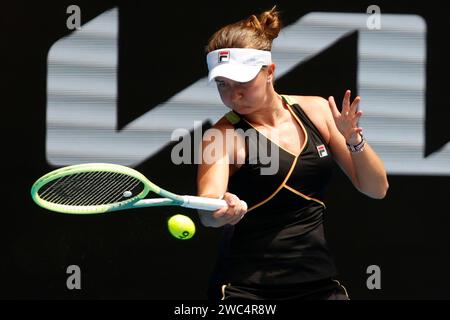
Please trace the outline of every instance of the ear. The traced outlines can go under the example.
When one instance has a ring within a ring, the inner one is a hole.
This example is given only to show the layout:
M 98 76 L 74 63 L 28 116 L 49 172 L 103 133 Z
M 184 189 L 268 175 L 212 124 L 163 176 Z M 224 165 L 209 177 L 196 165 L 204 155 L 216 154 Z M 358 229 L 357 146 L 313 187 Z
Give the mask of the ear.
M 268 65 L 267 70 L 268 78 L 272 80 L 274 76 L 275 70 L 276 69 L 275 64 L 271 63 L 273 64 Z

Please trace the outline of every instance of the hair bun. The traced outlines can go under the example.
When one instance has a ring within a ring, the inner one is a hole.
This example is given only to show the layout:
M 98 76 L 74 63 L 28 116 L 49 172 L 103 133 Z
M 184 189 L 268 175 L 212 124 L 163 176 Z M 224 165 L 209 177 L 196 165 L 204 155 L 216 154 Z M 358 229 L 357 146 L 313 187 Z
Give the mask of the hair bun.
M 280 17 L 275 5 L 271 10 L 266 11 L 258 15 L 259 16 L 253 15 L 247 18 L 223 27 L 212 35 L 206 47 L 206 52 L 210 52 L 222 48 L 252 48 L 262 50 L 270 51 L 272 47 L 272 42 L 278 35 L 282 27 L 282 26 Z
M 280 18 L 279 13 L 276 9 L 276 5 L 270 10 L 261 13 L 258 18 L 254 15 L 250 16 L 245 22 L 245 26 L 254 28 L 263 34 L 267 39 L 271 41 L 277 37 L 282 27 Z
M 260 14 L 259 20 L 263 28 L 263 30 L 266 36 L 269 40 L 272 40 L 278 37 L 278 35 L 282 27 L 280 18 L 279 13 L 280 12 L 276 11 L 276 6 L 274 6 L 271 10 L 267 11 L 264 12 Z

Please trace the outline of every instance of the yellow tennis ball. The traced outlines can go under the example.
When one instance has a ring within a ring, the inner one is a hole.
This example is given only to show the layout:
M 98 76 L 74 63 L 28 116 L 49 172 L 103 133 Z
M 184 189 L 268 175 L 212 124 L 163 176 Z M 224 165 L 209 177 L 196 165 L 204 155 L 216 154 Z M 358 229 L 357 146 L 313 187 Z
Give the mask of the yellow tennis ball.
M 195 234 L 196 228 L 194 222 L 187 216 L 179 214 L 169 217 L 168 224 L 168 228 L 170 232 L 174 237 L 178 239 L 185 240 L 189 239 Z

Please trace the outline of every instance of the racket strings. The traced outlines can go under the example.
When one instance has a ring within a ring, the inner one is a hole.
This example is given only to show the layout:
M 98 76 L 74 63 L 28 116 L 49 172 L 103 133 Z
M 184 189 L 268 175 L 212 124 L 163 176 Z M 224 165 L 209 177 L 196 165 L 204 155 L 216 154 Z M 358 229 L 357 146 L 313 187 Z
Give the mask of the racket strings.
M 128 186 L 126 187 L 126 191 L 132 190 L 141 182 L 137 180 L 135 178 L 133 182 L 133 180 L 130 181 Z M 107 201 L 112 203 L 117 202 L 122 198 L 124 197 L 123 193 L 121 194 L 119 194 L 115 197 Z
M 44 190 L 41 189 L 40 196 L 43 197 L 50 197 L 58 187 L 62 185 L 65 181 L 69 179 L 74 176 L 64 176 L 56 181 L 53 185 L 53 188 L 43 188 Z
M 69 176 L 69 178 L 63 181 L 58 183 L 48 195 L 46 199 L 48 201 L 56 203 L 59 203 L 69 199 L 69 197 L 72 198 L 65 190 L 66 186 L 71 186 L 72 190 L 79 190 L 81 182 L 79 178 L 80 178 L 78 173 L 77 175 Z
M 71 206 L 92 206 L 120 202 L 131 198 L 141 193 L 144 188 L 144 184 L 140 180 L 125 174 L 110 172 L 98 172 L 84 172 L 62 177 L 51 182 L 41 188 L 38 193 L 43 200 L 53 203 Z
M 87 182 L 95 178 L 95 173 L 90 172 L 83 175 L 80 173 L 69 176 L 67 179 L 60 178 L 64 181 L 58 181 L 49 193 L 44 199 L 50 202 L 57 203 L 65 204 L 69 204 L 67 201 L 75 199 L 74 198 L 73 194 L 84 194 L 89 191 L 86 186 Z
M 89 205 L 88 202 L 93 199 L 94 201 L 99 198 L 98 192 L 109 192 L 108 185 L 108 181 L 115 181 L 111 178 L 114 176 L 114 173 L 109 172 L 102 177 L 100 172 L 96 172 L 86 176 L 86 180 L 83 186 L 84 192 L 77 191 L 79 196 L 73 197 L 71 201 L 64 204 L 69 205 L 78 205 L 82 200 L 85 205 Z M 75 191 L 80 186 L 79 182 L 78 185 L 73 186 Z M 100 201 L 97 202 L 100 203 Z
M 76 176 L 79 174 L 75 174 L 77 175 L 66 176 L 59 179 L 53 184 L 53 187 L 49 187 L 47 188 L 40 194 L 41 198 L 45 199 L 49 201 L 53 202 L 59 199 L 67 196 L 64 192 L 65 186 L 69 185 L 73 185 L 76 180 Z M 47 186 L 51 186 L 50 184 Z
M 83 199 L 85 205 L 93 205 L 107 203 L 109 203 L 105 201 L 110 196 L 111 192 L 112 194 L 120 181 L 119 179 L 116 179 L 116 173 L 109 173 L 101 182 L 97 183 L 92 186 L 88 196 Z M 77 201 L 82 198 L 81 196 Z
M 112 182 L 108 183 L 110 184 L 105 183 L 97 188 L 96 193 L 89 199 L 87 199 L 87 205 L 94 205 L 98 203 L 102 203 L 101 204 L 118 202 L 123 197 L 123 193 L 130 190 L 130 181 L 139 183 L 139 181 L 129 176 L 125 176 L 124 179 L 120 179 L 119 174 L 114 173 L 112 177 Z M 116 188 L 120 189 L 122 191 L 115 192 Z

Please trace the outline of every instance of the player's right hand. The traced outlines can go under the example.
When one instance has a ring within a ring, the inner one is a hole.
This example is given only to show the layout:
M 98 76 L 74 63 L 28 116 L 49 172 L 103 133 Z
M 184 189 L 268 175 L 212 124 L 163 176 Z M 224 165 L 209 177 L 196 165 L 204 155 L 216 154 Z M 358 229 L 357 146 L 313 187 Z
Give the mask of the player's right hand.
M 223 207 L 213 212 L 212 215 L 214 219 L 220 220 L 222 226 L 226 224 L 234 225 L 238 223 L 242 219 L 246 213 L 248 209 L 246 204 L 241 201 L 236 195 L 228 192 L 226 192 L 223 198 L 227 203 L 229 207 Z

